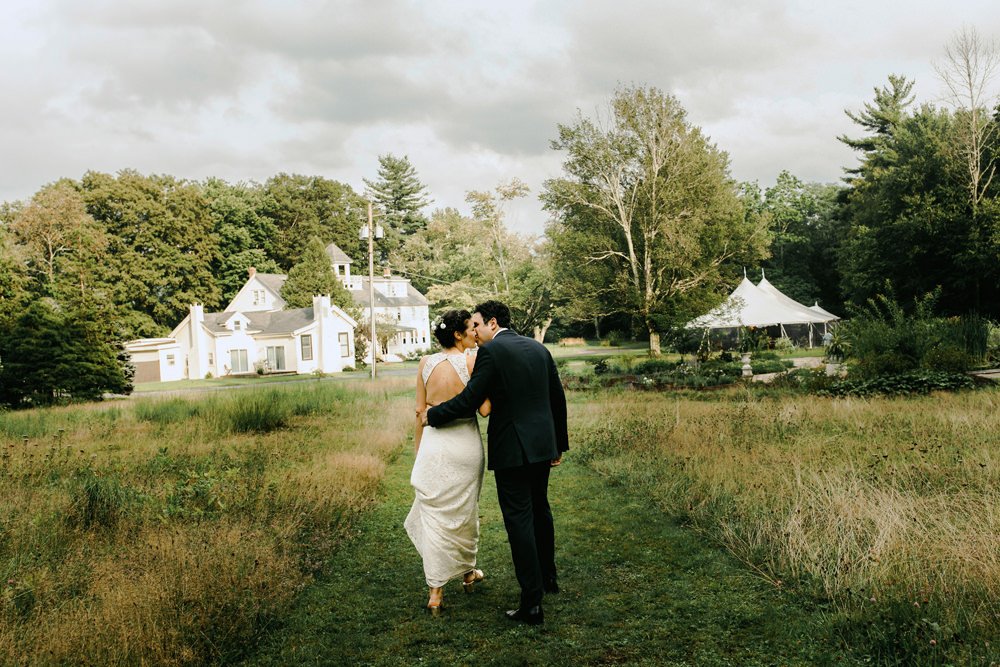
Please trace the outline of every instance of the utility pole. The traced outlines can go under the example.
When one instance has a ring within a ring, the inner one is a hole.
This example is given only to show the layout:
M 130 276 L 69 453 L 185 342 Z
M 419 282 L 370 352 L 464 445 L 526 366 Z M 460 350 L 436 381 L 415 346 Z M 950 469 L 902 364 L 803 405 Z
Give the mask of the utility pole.
M 370 341 L 369 345 L 371 353 L 371 381 L 376 378 L 376 347 L 378 343 L 376 336 L 374 274 L 374 242 L 375 238 L 381 239 L 384 234 L 381 226 L 375 227 L 373 223 L 373 211 L 372 204 L 369 200 L 367 207 L 368 221 L 361 231 L 360 238 L 364 241 L 367 237 L 368 243 L 369 288 Z

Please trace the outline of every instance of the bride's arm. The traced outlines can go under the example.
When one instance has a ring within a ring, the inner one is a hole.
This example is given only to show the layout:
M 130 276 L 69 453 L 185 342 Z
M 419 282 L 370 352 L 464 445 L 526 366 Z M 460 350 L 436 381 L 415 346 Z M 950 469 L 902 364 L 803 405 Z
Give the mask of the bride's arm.
M 423 429 L 422 416 L 423 412 L 427 409 L 426 398 L 426 391 L 423 380 L 423 369 L 426 361 L 426 357 L 422 357 L 419 362 L 416 383 L 416 417 L 414 438 L 415 450 L 415 454 L 419 451 L 419 447 Z
M 487 397 L 478 410 L 479 414 L 484 417 L 488 417 L 491 412 L 491 401 Z M 467 366 L 470 376 L 474 368 L 476 355 L 467 355 L 466 360 Z

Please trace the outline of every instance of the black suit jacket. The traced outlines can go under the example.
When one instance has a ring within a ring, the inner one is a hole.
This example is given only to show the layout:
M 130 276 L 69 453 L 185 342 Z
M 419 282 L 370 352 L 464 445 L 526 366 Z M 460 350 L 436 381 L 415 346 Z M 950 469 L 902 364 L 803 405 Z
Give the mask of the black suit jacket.
M 428 424 L 436 427 L 473 413 L 489 397 L 492 405 L 488 428 L 488 468 L 492 470 L 502 469 L 559 458 L 568 448 L 567 410 L 565 397 L 555 364 L 548 350 L 534 339 L 521 336 L 509 329 L 498 333 L 491 342 L 480 346 L 471 379 L 463 392 L 441 405 L 430 408 L 427 413 Z

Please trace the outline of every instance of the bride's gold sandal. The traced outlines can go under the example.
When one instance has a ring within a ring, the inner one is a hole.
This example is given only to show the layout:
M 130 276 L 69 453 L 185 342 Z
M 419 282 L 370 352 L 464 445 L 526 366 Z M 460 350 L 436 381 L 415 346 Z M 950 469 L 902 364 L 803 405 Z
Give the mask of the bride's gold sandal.
M 428 603 L 426 607 L 427 611 L 434 617 L 440 617 L 443 606 L 443 590 L 442 594 L 438 596 L 436 603 L 433 600 L 433 598 L 429 599 Z
M 472 575 L 471 579 L 469 578 L 463 578 L 463 588 L 466 593 L 472 593 L 474 589 L 475 584 L 483 581 L 485 576 L 483 571 L 478 569 L 474 569 L 465 575 L 467 576 Z

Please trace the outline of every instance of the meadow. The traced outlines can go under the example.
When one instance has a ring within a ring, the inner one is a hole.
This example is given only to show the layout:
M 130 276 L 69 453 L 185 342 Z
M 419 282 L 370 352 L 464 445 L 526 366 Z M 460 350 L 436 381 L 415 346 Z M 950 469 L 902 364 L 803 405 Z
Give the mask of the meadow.
M 408 507 L 412 377 L 385 377 L 376 382 L 308 382 L 154 399 L 0 414 L 0 657 L 11 664 L 183 664 L 256 662 L 281 665 L 299 657 L 327 663 L 338 656 L 370 664 L 410 664 L 437 646 L 428 664 L 498 663 L 523 654 L 528 665 L 550 662 L 660 664 L 750 664 L 786 663 L 985 664 L 1000 658 L 994 639 L 1000 636 L 1000 459 L 1000 390 L 887 399 L 822 398 L 755 387 L 684 393 L 607 389 L 569 392 L 572 452 L 552 487 L 567 592 L 552 601 L 544 642 L 498 618 L 514 584 L 491 489 L 484 489 L 484 557 L 492 573 L 485 596 L 455 599 L 454 619 L 423 619 L 419 563 L 399 527 Z
M 309 583 L 348 531 L 352 518 L 375 502 L 386 462 L 397 455 L 411 427 L 411 380 L 381 381 L 375 389 L 364 383 L 310 383 L 180 398 L 152 399 L 0 414 L 0 655 L 13 664 L 192 664 L 231 662 L 242 657 Z
M 608 391 L 580 405 L 573 422 L 579 457 L 611 482 L 653 499 L 665 511 L 729 551 L 750 570 L 777 587 L 793 588 L 818 600 L 833 601 L 840 639 L 883 664 L 988 664 L 1000 655 L 995 641 L 1000 635 L 1000 391 L 993 389 L 922 397 L 882 399 L 833 399 L 745 389 L 707 395 Z

